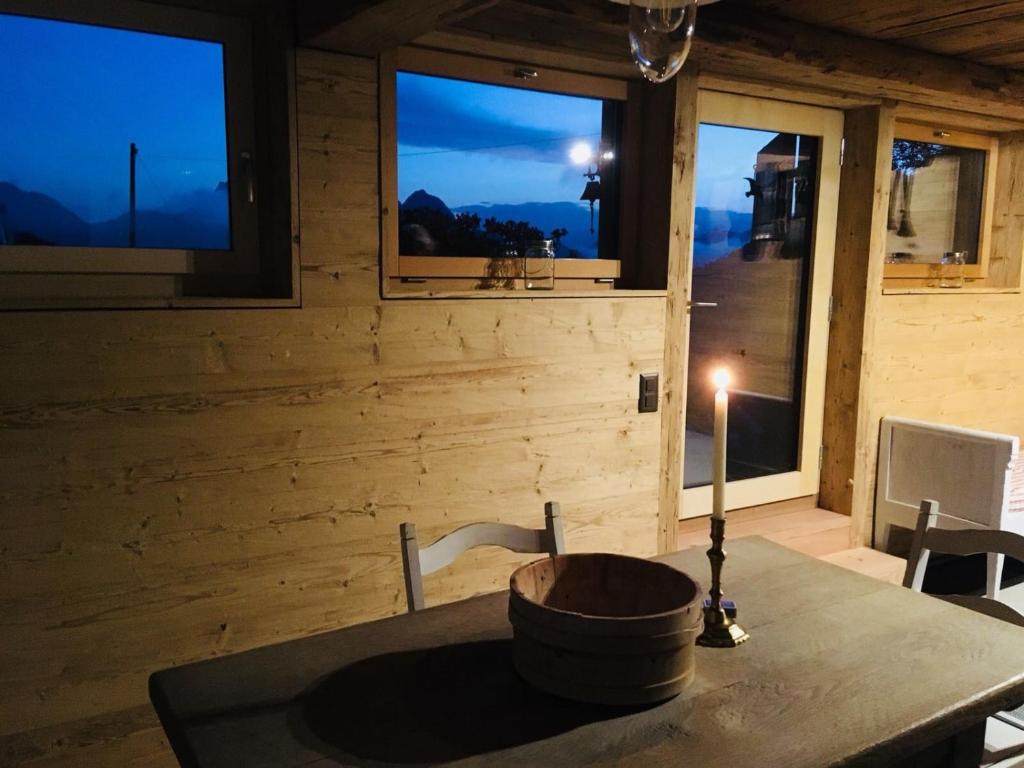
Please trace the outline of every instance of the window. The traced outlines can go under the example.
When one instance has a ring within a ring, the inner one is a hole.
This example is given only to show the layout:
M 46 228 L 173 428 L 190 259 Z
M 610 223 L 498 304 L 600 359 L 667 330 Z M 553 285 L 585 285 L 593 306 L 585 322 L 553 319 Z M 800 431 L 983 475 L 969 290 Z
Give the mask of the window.
M 118 303 L 115 276 L 134 276 L 132 293 L 160 301 L 191 296 L 285 296 L 292 286 L 270 285 L 269 255 L 291 239 L 270 227 L 273 211 L 288 207 L 291 190 L 279 191 L 258 182 L 274 173 L 271 151 L 282 143 L 258 131 L 253 54 L 258 22 L 251 18 L 222 16 L 134 2 L 111 4 L 111 10 L 68 10 L 65 3 L 0 0 L 0 35 L 6 60 L 0 92 L 6 108 L 0 131 L 0 271 L 4 282 L 19 279 L 27 286 L 26 303 L 76 298 L 61 276 L 75 275 L 78 286 L 86 279 L 88 304 Z M 285 261 L 291 261 L 290 245 L 284 245 Z
M 382 61 L 382 196 L 385 290 L 425 283 L 455 290 L 493 289 L 508 290 L 594 286 L 608 287 L 621 275 L 620 210 L 622 176 L 620 172 L 628 90 L 624 82 L 415 49 L 401 49 L 393 61 Z
M 965 255 L 967 277 L 977 279 L 987 276 L 992 208 L 994 202 L 996 138 L 906 123 L 897 123 L 893 146 L 885 272 L 885 278 L 937 279 L 941 277 L 943 256 L 959 251 Z

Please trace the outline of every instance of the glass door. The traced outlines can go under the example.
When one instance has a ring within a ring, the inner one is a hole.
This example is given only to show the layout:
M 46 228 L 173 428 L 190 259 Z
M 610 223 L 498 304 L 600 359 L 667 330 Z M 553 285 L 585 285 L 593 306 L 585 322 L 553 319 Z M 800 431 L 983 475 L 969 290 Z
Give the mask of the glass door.
M 684 470 L 684 517 L 710 514 L 713 401 L 712 371 L 725 366 L 731 374 L 728 438 L 726 507 L 737 508 L 814 494 L 818 487 L 828 328 L 843 118 L 841 111 L 706 91 L 701 94 L 696 176 L 695 215 L 691 277 Z

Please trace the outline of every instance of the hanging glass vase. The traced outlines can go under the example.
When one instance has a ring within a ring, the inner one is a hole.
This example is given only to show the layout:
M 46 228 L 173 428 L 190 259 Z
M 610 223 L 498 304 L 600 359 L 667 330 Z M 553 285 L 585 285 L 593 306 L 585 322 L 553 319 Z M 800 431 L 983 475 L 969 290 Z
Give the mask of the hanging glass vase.
M 629 15 L 629 36 L 632 55 L 645 78 L 653 83 L 662 83 L 673 77 L 681 68 L 690 50 L 696 22 L 698 0 L 630 0 Z

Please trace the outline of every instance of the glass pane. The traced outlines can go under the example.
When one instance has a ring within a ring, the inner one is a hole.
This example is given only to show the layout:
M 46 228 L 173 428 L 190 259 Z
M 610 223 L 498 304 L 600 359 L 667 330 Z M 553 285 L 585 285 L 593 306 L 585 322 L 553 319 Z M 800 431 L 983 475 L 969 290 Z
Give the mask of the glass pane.
M 614 258 L 613 216 L 617 186 L 615 159 L 620 108 L 618 103 L 402 72 L 397 75 L 398 180 L 400 207 L 400 253 L 410 255 L 498 257 L 522 255 L 529 242 L 553 239 L 556 258 Z
M 730 481 L 797 470 L 806 319 L 819 149 L 818 137 L 703 124 L 700 128 L 697 172 L 692 301 L 718 303 L 716 308 L 693 308 L 691 315 L 684 481 L 686 488 L 710 484 L 713 425 L 712 371 L 722 365 L 732 372 L 728 435 L 727 474 Z
M 986 159 L 986 151 L 901 139 L 894 141 L 888 222 L 887 259 L 890 263 L 939 263 L 946 252 L 965 252 L 965 263 L 977 263 Z
M 205 249 L 231 249 L 223 53 L 221 44 L 95 26 L 0 14 L 0 45 L 3 55 L 0 95 L 4 108 L 0 131 L 0 244 Z M 131 181 L 134 164 L 135 210 L 131 205 Z

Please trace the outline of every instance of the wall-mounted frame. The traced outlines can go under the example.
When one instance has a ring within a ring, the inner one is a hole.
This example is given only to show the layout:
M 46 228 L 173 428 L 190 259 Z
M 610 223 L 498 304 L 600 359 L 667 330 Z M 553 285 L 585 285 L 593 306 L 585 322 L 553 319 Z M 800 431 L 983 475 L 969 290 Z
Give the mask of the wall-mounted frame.
M 946 252 L 963 251 L 967 254 L 964 276 L 970 280 L 984 279 L 988 274 L 998 158 L 998 139 L 992 136 L 914 123 L 896 121 L 893 145 L 884 275 L 885 279 L 928 280 L 942 276 L 941 260 Z
M 629 200 L 629 184 L 635 184 L 625 161 L 620 174 L 620 158 L 630 152 L 626 133 L 633 114 L 626 107 L 631 91 L 628 81 L 524 65 L 504 61 L 417 48 L 400 48 L 380 56 L 380 144 L 382 289 L 385 296 L 475 293 L 539 296 L 544 293 L 530 291 L 522 273 L 522 257 L 476 252 L 444 253 L 444 238 L 431 238 L 429 252 L 417 252 L 416 242 L 410 248 L 409 225 L 400 200 L 400 87 L 424 75 L 428 86 L 448 83 L 453 87 L 494 86 L 586 99 L 600 120 L 599 133 L 591 139 L 598 150 L 593 161 L 573 169 L 566 161 L 565 178 L 575 179 L 572 197 L 565 197 L 565 202 L 583 206 L 578 200 L 589 187 L 585 171 L 596 171 L 602 192 L 593 234 L 594 248 L 585 259 L 572 257 L 573 250 L 562 247 L 553 263 L 553 278 L 544 286 L 557 292 L 611 291 L 623 275 L 624 249 L 632 249 L 632 240 L 620 223 L 630 215 L 618 211 L 618 200 Z M 418 183 L 413 186 L 428 192 L 429 203 L 451 213 L 444 198 Z M 455 213 L 471 207 L 456 200 Z M 435 153 L 448 152 L 455 158 L 457 151 L 440 147 Z M 598 165 L 606 151 L 612 155 L 604 165 Z M 468 151 L 487 150 L 493 146 L 473 146 Z M 431 147 L 421 147 L 421 154 L 430 154 Z M 494 141 L 478 141 L 474 144 L 499 144 Z M 480 212 L 482 230 L 487 214 Z M 577 216 L 575 235 L 582 229 Z M 410 188 L 404 190 L 409 204 Z

